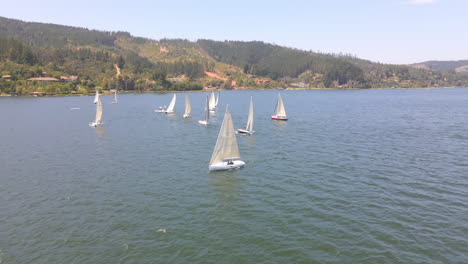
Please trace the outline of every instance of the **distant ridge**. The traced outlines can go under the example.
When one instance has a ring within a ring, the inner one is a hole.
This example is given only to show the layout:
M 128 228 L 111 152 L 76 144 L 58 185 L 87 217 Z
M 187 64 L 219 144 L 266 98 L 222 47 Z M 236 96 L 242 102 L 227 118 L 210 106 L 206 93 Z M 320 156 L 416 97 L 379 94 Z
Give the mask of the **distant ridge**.
M 468 72 L 468 60 L 460 60 L 456 61 L 430 61 L 412 64 L 409 65 L 416 68 L 421 68 L 429 70 L 433 70 L 446 72 L 453 71 L 461 73 L 464 72 Z

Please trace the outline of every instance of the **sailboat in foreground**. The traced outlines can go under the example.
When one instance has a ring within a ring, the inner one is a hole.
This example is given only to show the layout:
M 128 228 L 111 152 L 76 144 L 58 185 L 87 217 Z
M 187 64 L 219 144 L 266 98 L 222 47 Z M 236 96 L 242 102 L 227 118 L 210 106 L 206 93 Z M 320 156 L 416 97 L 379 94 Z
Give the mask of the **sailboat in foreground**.
M 272 114 L 271 119 L 275 120 L 279 120 L 286 121 L 288 120 L 285 110 L 284 104 L 283 102 L 280 94 L 278 94 L 278 98 L 273 115 Z
M 253 114 L 253 100 L 251 96 L 250 100 L 250 104 L 248 117 L 247 124 L 245 129 L 237 129 L 237 133 L 243 135 L 251 135 L 254 133 L 253 128 L 254 119 Z
M 227 107 L 226 111 L 220 130 L 210 163 L 209 168 L 210 171 L 215 170 L 227 170 L 232 169 L 239 168 L 245 165 L 245 162 L 240 160 L 240 155 L 236 139 L 235 132 L 230 111 L 228 107 Z
M 191 112 L 191 108 L 190 101 L 188 95 L 186 95 L 185 98 L 185 111 L 183 117 L 186 118 L 190 117 Z
M 117 104 L 118 103 L 117 96 L 117 89 L 115 89 L 114 92 L 114 101 L 113 99 L 112 104 Z
M 198 123 L 199 123 L 206 126 L 208 125 L 209 115 L 209 100 L 207 95 L 206 97 L 206 101 L 204 115 L 204 120 L 199 120 Z
M 96 127 L 100 125 L 101 125 L 102 115 L 103 110 L 102 105 L 102 104 L 99 94 L 97 98 L 96 116 L 94 122 L 90 122 L 89 125 L 92 127 Z
M 164 113 L 168 114 L 170 113 L 174 113 L 174 109 L 176 101 L 176 94 L 174 94 L 172 99 L 167 109 L 160 106 L 159 109 L 155 110 L 155 112 L 160 113 Z

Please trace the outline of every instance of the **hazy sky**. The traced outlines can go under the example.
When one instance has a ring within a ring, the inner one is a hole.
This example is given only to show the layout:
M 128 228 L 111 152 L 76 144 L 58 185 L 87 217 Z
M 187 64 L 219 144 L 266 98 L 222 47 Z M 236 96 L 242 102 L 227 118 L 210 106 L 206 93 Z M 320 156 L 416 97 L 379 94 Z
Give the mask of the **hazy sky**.
M 431 60 L 453 60 L 468 59 L 468 0 L 299 0 L 277 1 L 233 0 L 229 1 L 213 0 L 200 0 L 196 1 L 182 0 L 135 0 L 131 1 L 113 0 L 91 0 L 74 1 L 52 0 L 17 0 L 3 2 L 0 9 L 0 16 L 28 21 L 62 24 L 111 31 L 127 31 L 134 35 L 155 39 L 166 38 L 183 38 L 194 40 L 201 38 L 220 40 L 258 40 L 301 49 L 336 53 L 340 52 L 353 54 L 359 57 L 385 63 L 410 63 Z

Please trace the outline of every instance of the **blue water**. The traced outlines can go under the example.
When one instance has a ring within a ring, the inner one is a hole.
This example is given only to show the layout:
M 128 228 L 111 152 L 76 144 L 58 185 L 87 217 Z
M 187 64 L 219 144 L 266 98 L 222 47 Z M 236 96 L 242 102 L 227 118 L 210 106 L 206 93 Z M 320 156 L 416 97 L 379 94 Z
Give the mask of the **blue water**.
M 35 98 L 0 98 L 0 263 L 375 263 L 468 263 L 468 88 L 429 89 L 281 91 L 289 118 L 287 122 L 269 120 L 278 91 L 222 91 L 219 111 L 212 118 L 213 124 L 206 128 L 196 123 L 202 118 L 205 93 L 179 93 L 176 106 L 176 115 L 157 114 L 152 111 L 161 105 L 168 105 L 173 94 L 120 94 L 118 104 L 111 104 L 112 96 L 103 96 L 104 110 L 103 127 L 91 128 L 87 124 L 94 119 L 95 107 L 92 97 Z M 250 95 L 255 100 L 255 135 L 237 137 L 244 166 L 241 170 L 209 173 L 208 167 L 225 108 L 229 104 L 236 128 L 245 126 Z M 192 103 L 192 119 L 182 119 L 185 94 L 189 95 Z

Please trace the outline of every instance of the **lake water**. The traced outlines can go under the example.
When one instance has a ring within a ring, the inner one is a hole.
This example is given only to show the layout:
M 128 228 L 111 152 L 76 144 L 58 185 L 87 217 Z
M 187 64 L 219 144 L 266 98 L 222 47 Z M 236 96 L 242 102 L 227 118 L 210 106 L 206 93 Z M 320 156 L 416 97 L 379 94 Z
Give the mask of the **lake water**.
M 329 91 L 281 91 L 290 120 L 286 122 L 269 120 L 279 91 L 222 91 L 219 109 L 208 128 L 198 125 L 206 93 L 178 93 L 175 116 L 153 113 L 156 107 L 169 104 L 172 94 L 132 94 L 120 95 L 118 104 L 111 104 L 112 96 L 103 96 L 103 127 L 91 128 L 87 124 L 94 119 L 96 105 L 92 104 L 93 97 L 33 98 L 0 98 L 0 263 L 329 263 L 468 263 L 468 88 L 452 89 L 416 89 Z M 239 170 L 209 173 L 208 167 L 226 105 L 232 110 L 235 128 L 245 127 L 250 95 L 255 99 L 255 133 L 252 137 L 238 136 L 239 149 L 246 166 Z M 185 94 L 190 95 L 194 117 L 186 121 L 182 118 Z

